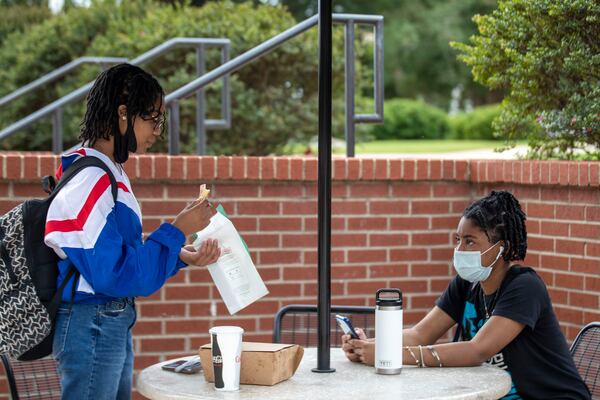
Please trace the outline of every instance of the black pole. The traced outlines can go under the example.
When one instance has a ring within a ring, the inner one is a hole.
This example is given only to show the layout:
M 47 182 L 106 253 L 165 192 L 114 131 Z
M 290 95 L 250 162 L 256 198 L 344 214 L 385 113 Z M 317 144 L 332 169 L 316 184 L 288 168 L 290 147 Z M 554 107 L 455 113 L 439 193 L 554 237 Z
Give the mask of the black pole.
M 331 247 L 331 135 L 332 91 L 332 0 L 319 0 L 319 73 L 318 77 L 319 109 L 318 177 L 318 331 L 318 367 L 311 370 L 315 372 L 334 372 L 335 369 L 330 368 L 330 318 L 331 296 L 330 290 L 331 276 L 331 261 L 330 257 Z

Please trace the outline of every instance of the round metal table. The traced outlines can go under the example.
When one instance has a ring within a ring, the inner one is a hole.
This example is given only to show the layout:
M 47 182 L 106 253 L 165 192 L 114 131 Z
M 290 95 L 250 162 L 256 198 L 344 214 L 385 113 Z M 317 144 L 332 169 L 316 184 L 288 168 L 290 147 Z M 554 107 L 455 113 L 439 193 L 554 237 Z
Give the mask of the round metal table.
M 430 399 L 497 399 L 508 393 L 511 387 L 511 380 L 509 374 L 495 367 L 484 365 L 477 367 L 451 368 L 420 368 L 405 366 L 401 374 L 388 376 L 375 374 L 374 368 L 348 361 L 340 348 L 331 349 L 331 366 L 336 369 L 336 373 L 324 374 L 310 372 L 316 366 L 317 352 L 316 348 L 308 348 L 300 365 L 294 376 L 288 380 L 272 386 L 241 385 L 238 392 L 219 392 L 215 390 L 213 384 L 205 381 L 203 374 L 186 375 L 162 370 L 161 365 L 174 360 L 153 365 L 141 371 L 137 378 L 137 390 L 146 397 L 154 400 L 207 399 L 267 399 L 288 400 L 297 399 L 326 400 L 343 399 L 352 400 L 367 399 L 371 400 Z

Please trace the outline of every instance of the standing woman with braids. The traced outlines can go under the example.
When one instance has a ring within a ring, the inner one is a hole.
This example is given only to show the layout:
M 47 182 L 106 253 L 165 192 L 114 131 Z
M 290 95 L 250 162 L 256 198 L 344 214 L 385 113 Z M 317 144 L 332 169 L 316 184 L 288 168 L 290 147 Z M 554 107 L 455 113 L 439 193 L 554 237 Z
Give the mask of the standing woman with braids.
M 457 228 L 454 266 L 458 274 L 437 301 L 435 306 L 416 326 L 403 330 L 403 359 L 405 364 L 415 364 L 422 367 L 448 367 L 475 366 L 486 362 L 508 371 L 514 384 L 504 399 L 590 399 L 590 393 L 578 373 L 555 315 L 545 284 L 533 269 L 518 264 L 526 257 L 527 243 L 526 218 L 517 199 L 508 191 L 493 191 L 489 195 L 475 202 L 465 210 Z M 350 360 L 372 365 L 374 361 L 374 339 L 369 339 L 359 330 L 360 339 L 352 341 L 348 335 L 343 336 L 343 349 Z M 457 323 L 458 331 L 454 343 L 433 345 Z
M 118 194 L 114 201 L 108 174 L 99 167 L 86 167 L 65 185 L 52 202 L 47 215 L 45 241 L 60 256 L 58 286 L 62 283 L 71 267 L 75 267 L 76 275 L 68 279 L 55 323 L 52 354 L 58 362 L 62 398 L 80 400 L 131 399 L 133 367 L 133 347 L 131 329 L 136 319 L 134 297 L 149 295 L 160 289 L 166 280 L 188 264 L 202 266 L 216 261 L 220 252 L 216 241 L 207 242 L 196 252 L 192 246 L 184 246 L 187 236 L 206 227 L 216 211 L 209 202 L 193 202 L 181 211 L 171 223 L 164 223 L 143 241 L 141 211 L 128 178 L 122 167 L 131 153 L 144 154 L 162 133 L 164 122 L 163 90 L 155 78 L 137 66 L 121 63 L 101 73 L 90 91 L 80 137 L 84 146 L 72 153 L 64 155 L 58 171 L 58 177 L 80 157 L 96 157 L 109 167 L 117 182 Z

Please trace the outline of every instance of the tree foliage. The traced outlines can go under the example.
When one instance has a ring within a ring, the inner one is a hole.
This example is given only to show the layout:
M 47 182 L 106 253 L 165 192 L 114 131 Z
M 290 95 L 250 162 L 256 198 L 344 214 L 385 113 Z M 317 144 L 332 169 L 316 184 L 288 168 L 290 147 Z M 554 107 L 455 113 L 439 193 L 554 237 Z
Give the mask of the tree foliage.
M 47 9 L 48 1 L 46 0 L 0 0 L 0 7 L 24 6 L 31 7 L 31 6 L 42 7 L 46 7 Z
M 476 25 L 470 20 L 474 14 L 491 12 L 497 4 L 497 0 L 368 0 L 334 0 L 333 11 L 338 13 L 375 14 L 384 16 L 385 55 L 384 59 L 385 69 L 384 77 L 386 98 L 402 97 L 419 98 L 443 108 L 447 108 L 453 88 L 460 85 L 463 89 L 464 98 L 476 105 L 500 101 L 502 93 L 492 92 L 473 81 L 469 69 L 456 59 L 456 52 L 448 46 L 450 41 L 465 41 L 476 32 Z M 275 3 L 286 6 L 298 22 L 318 13 L 318 0 L 280 0 Z M 212 0 L 160 0 L 170 4 L 184 3 L 188 1 L 196 5 L 208 3 Z M 256 4 L 270 4 L 271 0 L 233 0 L 237 2 L 252 1 Z
M 106 1 L 94 3 L 90 8 L 71 8 L 44 23 L 34 26 L 24 35 L 11 36 L 11 44 L 0 47 L 0 96 L 78 57 L 86 55 L 134 57 L 174 37 L 191 37 L 228 38 L 232 42 L 232 58 L 296 24 L 295 20 L 283 7 L 255 6 L 249 3 L 211 2 L 202 7 L 166 5 L 144 0 L 133 0 L 125 2 Z M 256 155 L 277 152 L 289 141 L 306 141 L 317 132 L 317 30 L 313 29 L 241 69 L 232 76 L 232 128 L 226 131 L 208 131 L 207 144 L 211 153 Z M 88 66 L 53 86 L 19 99 L 9 106 L 0 110 L 0 121 L 13 121 L 94 79 L 99 71 L 98 66 Z M 167 93 L 195 79 L 195 49 L 180 49 L 143 66 L 157 76 Z M 6 147 L 25 149 L 49 149 L 51 137 L 50 120 L 44 120 L 22 133 L 1 144 Z M 337 28 L 334 32 L 334 109 L 338 134 L 342 131 L 340 122 L 343 118 L 343 32 Z M 182 152 L 195 152 L 195 101 L 193 97 L 181 102 Z M 80 102 L 64 109 L 65 147 L 75 144 L 84 105 Z M 219 118 L 220 82 L 207 87 L 207 117 Z M 218 50 L 208 50 L 206 66 L 209 70 L 217 65 L 219 58 Z M 356 46 L 359 57 L 369 46 Z M 357 64 L 357 71 L 361 74 L 361 66 Z M 164 142 L 159 150 L 166 150 Z
M 386 98 L 402 97 L 422 99 L 445 109 L 448 107 L 452 89 L 459 85 L 463 87 L 464 97 L 469 99 L 475 104 L 479 104 L 499 101 L 502 96 L 498 93 L 491 93 L 480 85 L 474 82 L 467 67 L 456 60 L 456 52 L 449 45 L 449 41 L 463 41 L 476 32 L 476 25 L 470 20 L 474 14 L 490 12 L 496 5 L 496 0 L 422 0 L 418 1 L 402 0 L 335 0 L 334 5 L 334 12 L 384 15 L 384 34 L 385 92 Z M 317 12 L 317 0 L 283 0 L 279 2 L 287 7 L 299 21 Z
M 501 89 L 507 92 L 502 111 L 494 125 L 499 134 L 512 138 L 529 136 L 533 157 L 574 158 L 583 151 L 590 158 L 600 158 L 600 3 L 595 0 L 502 0 L 492 14 L 474 17 L 480 33 L 471 38 L 470 44 L 458 43 L 453 44 L 461 53 L 460 59 L 470 66 L 475 80 L 493 89 Z
M 9 34 L 18 32 L 20 33 L 29 27 L 50 18 L 51 14 L 47 6 L 37 5 L 20 4 L 16 4 L 6 5 L 1 9 L 2 13 L 2 24 L 0 24 L 0 46 Z

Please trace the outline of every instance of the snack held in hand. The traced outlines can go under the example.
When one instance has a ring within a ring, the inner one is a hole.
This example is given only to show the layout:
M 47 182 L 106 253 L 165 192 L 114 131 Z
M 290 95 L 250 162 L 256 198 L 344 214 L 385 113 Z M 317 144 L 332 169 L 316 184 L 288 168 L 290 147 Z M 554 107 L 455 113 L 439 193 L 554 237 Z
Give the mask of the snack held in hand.
M 202 184 L 201 186 L 200 184 L 199 198 L 198 196 L 197 201 L 202 202 L 208 198 L 210 194 L 210 190 L 206 188 L 206 184 Z

